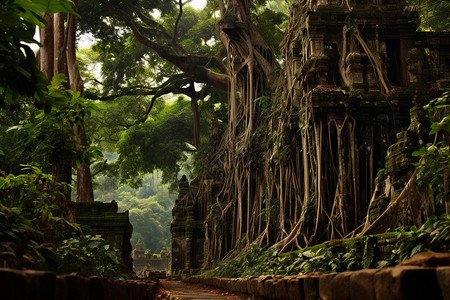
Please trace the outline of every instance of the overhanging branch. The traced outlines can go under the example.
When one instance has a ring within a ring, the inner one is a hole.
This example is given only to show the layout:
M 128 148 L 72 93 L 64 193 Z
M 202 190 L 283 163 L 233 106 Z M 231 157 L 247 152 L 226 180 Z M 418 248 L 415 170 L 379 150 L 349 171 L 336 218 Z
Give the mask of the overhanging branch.
M 207 68 L 216 66 L 220 71 L 225 73 L 226 69 L 221 61 L 214 57 L 206 57 L 191 55 L 178 55 L 172 54 L 172 48 L 170 47 L 160 45 L 154 42 L 143 35 L 141 31 L 132 19 L 125 13 L 117 9 L 106 0 L 99 0 L 110 12 L 120 18 L 132 31 L 139 42 L 152 49 L 162 58 L 174 64 L 181 70 L 191 79 L 196 82 L 209 84 L 226 92 L 228 88 L 228 76 L 222 73 L 217 73 Z

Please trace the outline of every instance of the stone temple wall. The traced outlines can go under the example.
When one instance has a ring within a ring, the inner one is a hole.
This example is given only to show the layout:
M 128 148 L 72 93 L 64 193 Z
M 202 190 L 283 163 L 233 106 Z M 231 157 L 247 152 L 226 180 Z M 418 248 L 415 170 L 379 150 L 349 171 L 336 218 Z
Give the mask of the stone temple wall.
M 288 45 L 286 65 L 292 65 L 291 74 L 297 74 L 292 89 L 296 96 L 306 95 L 305 102 L 293 103 L 300 112 L 304 105 L 312 115 L 305 128 L 311 128 L 310 136 L 314 136 L 314 128 L 325 128 L 322 139 L 322 156 L 337 158 L 326 165 L 318 165 L 324 179 L 314 189 L 326 192 L 321 194 L 327 214 L 331 215 L 339 179 L 343 182 L 338 195 L 346 213 L 339 218 L 348 220 L 348 228 L 357 228 L 366 220 L 366 228 L 383 213 L 389 204 L 395 201 L 413 172 L 418 159 L 411 154 L 429 141 L 429 121 L 422 106 L 437 96 L 440 88 L 450 87 L 450 33 L 440 33 L 416 32 L 418 16 L 407 9 L 405 0 L 361 0 L 351 1 L 352 7 L 351 13 L 339 0 L 319 0 L 305 11 L 294 3 L 290 18 L 304 12 L 304 24 L 299 24 L 298 34 Z M 212 195 L 221 190 L 220 165 L 212 154 L 205 171 L 207 175 L 189 184 L 185 177 L 180 184 L 180 193 L 173 210 L 172 235 L 172 271 L 200 268 L 204 249 L 201 244 L 205 241 L 205 222 L 217 216 L 209 208 L 216 202 Z M 413 208 L 407 208 L 412 211 L 400 223 L 404 225 L 420 225 L 421 216 L 416 214 Z M 382 77 L 387 77 L 388 92 L 382 86 L 379 73 L 374 66 L 373 60 L 380 61 Z M 212 128 L 210 142 L 221 142 L 217 132 Z M 354 32 L 360 32 L 360 40 L 348 29 L 351 22 Z M 233 225 L 227 222 L 223 230 L 229 230 Z M 298 113 L 291 118 L 297 123 L 300 117 Z M 229 244 L 226 240 L 220 240 L 222 248 Z M 426 212 L 432 214 L 435 207 L 430 207 Z M 212 145 L 210 153 L 215 153 L 216 145 Z M 294 157 L 301 148 L 292 150 Z M 349 153 L 349 147 L 353 147 L 352 158 Z M 396 223 L 389 227 L 394 228 L 400 224 Z M 327 127 L 321 124 L 332 124 Z
M 88 202 L 73 203 L 73 214 L 76 223 L 89 226 L 92 230 L 91 234 L 100 235 L 111 244 L 111 246 L 120 251 L 122 259 L 128 271 L 132 271 L 131 245 L 130 241 L 133 229 L 133 228 L 129 220 L 129 215 L 128 211 L 120 213 L 118 211 L 118 207 L 117 202 L 113 201 L 110 203 L 97 202 L 87 203 Z
M 168 271 L 170 262 L 170 255 L 167 251 L 165 247 L 161 250 L 159 257 L 157 254 L 152 254 L 149 250 L 145 251 L 140 240 L 136 244 L 135 249 L 133 252 L 133 270 L 138 276 L 145 271 L 150 271 L 148 272 L 157 271 Z
M 195 183 L 189 183 L 184 175 L 180 183 L 179 195 L 176 201 L 172 212 L 173 218 L 171 226 L 172 239 L 171 258 L 171 271 L 176 272 L 201 268 L 203 261 L 203 245 L 205 237 L 203 222 L 198 213 L 198 204 L 193 195 L 196 195 L 196 188 Z

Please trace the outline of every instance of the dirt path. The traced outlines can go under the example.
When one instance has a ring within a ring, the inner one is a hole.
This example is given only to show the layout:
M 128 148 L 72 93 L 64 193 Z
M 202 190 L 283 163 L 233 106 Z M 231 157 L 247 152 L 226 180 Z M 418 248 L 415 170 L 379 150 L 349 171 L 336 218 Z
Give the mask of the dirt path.
M 238 296 L 224 291 L 212 289 L 208 289 L 198 285 L 188 284 L 178 281 L 160 280 L 160 293 L 157 298 L 158 299 L 182 300 L 187 299 L 205 300 L 210 299 L 232 300 L 251 299 L 244 297 Z

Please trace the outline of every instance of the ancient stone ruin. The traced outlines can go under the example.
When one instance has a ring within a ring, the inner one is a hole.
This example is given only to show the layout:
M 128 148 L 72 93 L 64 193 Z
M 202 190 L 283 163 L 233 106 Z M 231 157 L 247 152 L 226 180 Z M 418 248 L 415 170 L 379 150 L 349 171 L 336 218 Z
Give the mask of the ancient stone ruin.
M 169 267 L 170 256 L 166 248 L 164 246 L 162 249 L 159 256 L 156 254 L 152 254 L 150 250 L 144 250 L 142 244 L 139 239 L 133 251 L 133 269 L 136 275 L 140 276 L 143 272 L 168 271 Z
M 276 97 L 285 97 L 283 110 L 266 117 L 268 121 L 253 131 L 252 139 L 273 134 L 265 140 L 272 144 L 274 131 L 280 133 L 279 143 L 285 147 L 270 144 L 273 150 L 270 158 L 266 152 L 253 156 L 263 161 L 251 160 L 247 162 L 251 175 L 235 174 L 246 178 L 243 187 L 225 183 L 224 151 L 220 151 L 220 135 L 213 122 L 208 156 L 203 172 L 191 183 L 184 177 L 181 182 L 179 195 L 173 210 L 171 271 L 198 269 L 205 260 L 216 260 L 235 249 L 252 242 L 271 244 L 279 242 L 283 250 L 296 245 L 306 246 L 360 232 L 379 233 L 400 224 L 419 225 L 436 210 L 433 200 L 416 206 L 418 199 L 429 199 L 430 194 L 414 186 L 416 197 L 408 195 L 396 209 L 407 212 L 406 217 L 398 218 L 394 211 L 383 225 L 374 223 L 390 203 L 395 202 L 413 174 L 417 159 L 410 154 L 428 141 L 429 123 L 422 106 L 436 96 L 438 87 L 449 87 L 450 69 L 450 33 L 417 32 L 417 15 L 409 10 L 404 0 L 359 1 L 344 3 L 334 0 L 321 0 L 308 7 L 303 1 L 291 7 L 289 28 L 282 49 L 286 62 L 285 71 L 287 80 Z M 280 210 L 279 224 L 266 216 L 272 207 Z M 228 26 L 226 33 L 230 36 L 238 27 Z M 238 200 L 226 201 L 230 194 L 237 195 Z
M 99 235 L 110 243 L 111 246 L 120 251 L 124 263 L 127 269 L 131 271 L 133 263 L 132 264 L 131 252 L 132 248 L 130 242 L 133 228 L 129 220 L 129 215 L 128 211 L 120 213 L 118 211 L 118 204 L 113 200 L 111 203 L 95 202 L 83 202 L 73 203 L 73 207 L 72 209 L 74 217 L 76 223 L 88 226 L 91 230 L 90 234 Z

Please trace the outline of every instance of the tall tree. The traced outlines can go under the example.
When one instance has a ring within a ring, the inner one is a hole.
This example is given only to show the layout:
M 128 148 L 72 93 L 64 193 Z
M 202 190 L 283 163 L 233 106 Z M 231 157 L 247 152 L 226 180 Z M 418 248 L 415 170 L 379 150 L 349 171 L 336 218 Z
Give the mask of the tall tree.
M 77 16 L 74 14 L 65 14 L 60 12 L 53 14 L 46 14 L 45 19 L 47 22 L 46 26 L 40 29 L 40 36 L 42 47 L 40 51 L 40 66 L 42 71 L 49 81 L 54 76 L 62 73 L 66 75 L 68 79 L 68 88 L 83 95 L 83 85 L 77 61 L 76 52 Z M 77 201 L 82 202 L 93 202 L 93 194 L 92 183 L 89 165 L 89 159 L 83 158 L 77 167 Z M 69 155 L 67 157 L 61 158 L 55 163 L 53 172 L 61 182 L 71 183 L 72 173 L 72 162 L 74 158 Z M 76 148 L 81 154 L 87 149 L 88 145 L 84 123 L 83 121 L 74 126 L 76 138 Z M 73 2 L 73 10 L 77 12 L 78 1 Z M 68 192 L 65 197 L 70 198 L 70 192 Z M 81 120 L 84 117 L 80 116 Z

